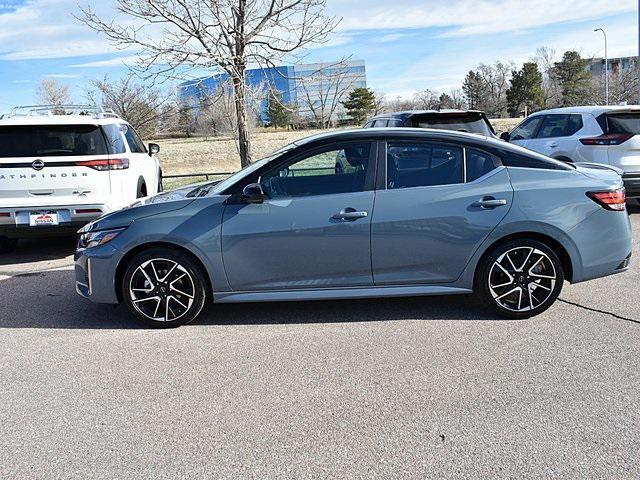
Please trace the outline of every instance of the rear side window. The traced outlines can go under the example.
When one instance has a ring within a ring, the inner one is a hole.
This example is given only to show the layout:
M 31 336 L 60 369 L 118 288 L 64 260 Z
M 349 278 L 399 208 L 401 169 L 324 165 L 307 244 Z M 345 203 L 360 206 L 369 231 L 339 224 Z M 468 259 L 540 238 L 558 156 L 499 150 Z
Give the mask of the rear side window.
M 463 183 L 463 156 L 461 147 L 418 142 L 414 143 L 402 142 L 388 142 L 387 147 L 387 189 L 396 189 Z
M 607 114 L 607 120 L 609 133 L 624 134 L 640 135 L 640 112 L 635 112 L 631 113 L 625 113 Z
M 557 114 L 552 115 L 546 115 L 536 138 L 551 138 L 571 136 L 581 129 L 583 125 L 581 115 L 573 114 Z
M 394 119 L 390 119 L 387 126 L 390 127 L 402 127 L 403 123 L 403 121 L 402 120 Z
M 469 113 L 456 113 L 452 114 L 446 113 L 440 113 L 417 115 L 412 118 L 413 127 L 435 129 L 441 129 L 479 134 L 492 137 L 493 133 L 488 122 L 481 114 L 471 112 Z
M 40 125 L 38 126 L 6 126 L 0 127 L 0 157 L 40 157 L 107 155 L 108 151 L 104 136 L 99 126 L 89 125 Z
M 466 178 L 467 182 L 471 182 L 479 178 L 495 169 L 499 163 L 495 157 L 488 153 L 476 149 L 468 148 L 466 151 Z
M 386 127 L 387 125 L 388 120 L 386 119 L 378 119 L 380 120 L 376 120 L 373 124 L 373 127 Z
M 121 125 L 121 130 L 123 131 L 131 152 L 134 153 L 147 153 L 146 147 L 138 135 L 133 128 L 127 125 Z

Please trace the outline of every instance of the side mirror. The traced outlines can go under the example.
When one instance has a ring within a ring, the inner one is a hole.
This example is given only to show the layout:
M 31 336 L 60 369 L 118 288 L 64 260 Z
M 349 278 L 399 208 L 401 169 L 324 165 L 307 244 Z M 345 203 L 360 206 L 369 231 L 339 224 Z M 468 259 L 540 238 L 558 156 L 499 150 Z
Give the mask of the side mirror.
M 506 131 L 500 135 L 500 139 L 501 139 L 504 141 L 509 142 L 510 140 L 510 133 Z
M 259 183 L 253 183 L 246 185 L 243 189 L 242 196 L 242 200 L 246 203 L 262 203 L 267 197 Z
M 149 143 L 148 148 L 150 157 L 151 156 L 157 154 L 160 152 L 160 146 L 157 144 L 153 143 Z

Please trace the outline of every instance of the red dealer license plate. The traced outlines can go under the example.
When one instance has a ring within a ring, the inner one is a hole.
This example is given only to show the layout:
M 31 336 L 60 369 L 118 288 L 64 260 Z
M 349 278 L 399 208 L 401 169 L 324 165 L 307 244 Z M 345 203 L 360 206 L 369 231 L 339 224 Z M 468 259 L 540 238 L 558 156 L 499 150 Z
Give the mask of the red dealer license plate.
M 54 211 L 32 211 L 29 218 L 30 226 L 54 226 L 59 224 L 58 213 Z

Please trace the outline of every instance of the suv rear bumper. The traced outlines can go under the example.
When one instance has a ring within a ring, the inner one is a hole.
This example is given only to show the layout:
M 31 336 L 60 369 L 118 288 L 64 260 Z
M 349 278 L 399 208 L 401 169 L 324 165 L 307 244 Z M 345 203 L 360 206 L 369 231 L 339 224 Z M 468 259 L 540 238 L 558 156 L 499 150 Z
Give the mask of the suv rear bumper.
M 640 173 L 625 173 L 622 178 L 626 192 L 626 196 L 630 198 L 636 197 L 640 197 Z
M 0 236 L 15 238 L 42 237 L 60 235 L 73 235 L 84 225 L 111 210 L 104 204 L 84 205 L 45 206 L 29 207 L 0 207 Z M 30 226 L 29 219 L 30 213 L 35 211 L 54 211 L 58 213 L 59 224 L 54 226 Z

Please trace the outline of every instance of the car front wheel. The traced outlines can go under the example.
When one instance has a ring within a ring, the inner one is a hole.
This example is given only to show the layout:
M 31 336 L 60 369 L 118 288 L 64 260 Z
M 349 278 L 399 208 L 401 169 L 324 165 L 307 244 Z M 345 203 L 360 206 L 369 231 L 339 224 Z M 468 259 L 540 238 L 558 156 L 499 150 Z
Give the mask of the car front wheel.
M 186 324 L 194 320 L 202 311 L 207 295 L 207 284 L 203 270 L 190 256 L 178 251 L 162 248 L 152 248 L 137 255 L 128 263 L 122 282 L 122 296 L 129 309 L 139 321 L 156 328 L 169 328 Z
M 499 245 L 486 256 L 478 267 L 476 289 L 481 302 L 504 317 L 513 318 L 528 318 L 543 312 L 552 305 L 560 294 L 564 281 L 564 274 L 561 262 L 555 252 L 545 244 L 536 240 L 520 239 Z

